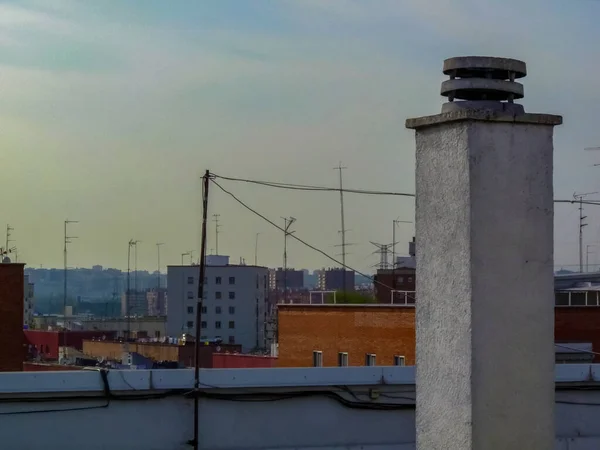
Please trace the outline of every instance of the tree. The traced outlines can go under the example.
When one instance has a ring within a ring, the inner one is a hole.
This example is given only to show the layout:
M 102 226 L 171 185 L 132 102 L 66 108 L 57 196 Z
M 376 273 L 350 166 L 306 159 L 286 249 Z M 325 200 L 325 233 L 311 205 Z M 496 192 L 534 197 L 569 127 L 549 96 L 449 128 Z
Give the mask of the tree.
M 344 291 L 337 291 L 335 296 L 337 304 L 371 304 L 376 303 L 375 297 L 366 293 L 362 292 L 350 291 L 342 292 Z M 325 303 L 333 304 L 333 294 L 326 295 Z

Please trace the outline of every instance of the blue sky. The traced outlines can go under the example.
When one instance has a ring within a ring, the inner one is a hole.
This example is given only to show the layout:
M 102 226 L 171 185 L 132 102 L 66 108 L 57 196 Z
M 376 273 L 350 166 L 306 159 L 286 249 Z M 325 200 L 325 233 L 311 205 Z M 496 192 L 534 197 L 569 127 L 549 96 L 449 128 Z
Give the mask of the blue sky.
M 120 1 L 26 0 L 0 2 L 0 162 L 4 169 L 0 222 L 10 222 L 23 259 L 31 265 L 58 266 L 61 262 L 62 221 L 67 217 L 79 219 L 78 239 L 71 252 L 73 265 L 86 266 L 96 263 L 123 268 L 126 264 L 126 241 L 140 238 L 140 265 L 152 270 L 155 265 L 155 242 L 164 242 L 164 263 L 177 263 L 180 253 L 198 247 L 199 175 L 207 168 L 224 175 L 302 183 L 335 184 L 334 166 L 343 161 L 347 186 L 412 192 L 414 188 L 414 136 L 402 126 L 407 117 L 438 113 L 443 101 L 439 94 L 442 59 L 463 54 L 482 54 L 520 58 L 528 62 L 524 104 L 528 111 L 564 114 L 566 123 L 556 131 L 555 196 L 567 198 L 575 191 L 600 191 L 598 168 L 590 167 L 600 156 L 582 151 L 584 147 L 600 145 L 599 70 L 600 0 L 477 1 L 473 0 L 318 0 Z M 337 197 L 230 185 L 231 189 L 268 217 L 295 216 L 298 235 L 331 253 L 337 253 L 339 218 Z M 362 271 L 377 261 L 367 241 L 390 242 L 393 218 L 412 219 L 414 212 L 410 199 L 346 197 L 348 240 L 354 243 L 348 261 Z M 276 266 L 281 262 L 281 235 L 216 191 L 211 213 L 219 213 L 223 224 L 220 251 L 253 261 L 255 233 L 261 232 L 260 263 Z M 577 263 L 577 210 L 570 206 L 556 206 L 556 262 L 565 265 Z M 291 265 L 314 268 L 330 265 L 326 259 L 292 243 L 289 258 Z M 600 212 L 591 211 L 586 244 L 600 241 Z M 399 252 L 414 233 L 411 225 L 398 229 Z

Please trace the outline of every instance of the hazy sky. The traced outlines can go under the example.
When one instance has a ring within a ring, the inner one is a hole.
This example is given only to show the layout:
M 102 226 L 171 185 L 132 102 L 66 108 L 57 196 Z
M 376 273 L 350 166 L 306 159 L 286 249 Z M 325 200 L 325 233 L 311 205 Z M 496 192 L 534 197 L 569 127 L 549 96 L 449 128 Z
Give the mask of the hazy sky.
M 207 169 L 223 175 L 288 182 L 336 185 L 335 165 L 342 161 L 347 187 L 414 192 L 414 135 L 403 127 L 407 117 L 438 113 L 444 100 L 438 94 L 443 59 L 471 53 L 524 59 L 528 65 L 524 104 L 527 111 L 564 114 L 565 124 L 555 131 L 555 197 L 570 198 L 574 191 L 600 191 L 600 153 L 583 152 L 583 147 L 600 146 L 600 32 L 600 1 L 586 0 L 295 0 L 171 0 L 92 0 L 0 1 L 0 224 L 11 223 L 21 259 L 32 266 L 62 266 L 63 219 L 81 220 L 71 231 L 80 238 L 70 247 L 70 266 L 100 265 L 126 268 L 128 239 L 139 238 L 139 268 L 156 269 L 156 242 L 163 242 L 162 265 L 180 263 L 180 253 L 199 247 L 200 175 Z M 296 234 L 332 254 L 338 253 L 339 205 L 338 194 L 283 191 L 222 182 L 260 212 L 274 219 L 291 215 L 297 218 Z M 351 265 L 363 271 L 378 261 L 368 241 L 391 242 L 392 219 L 413 220 L 414 204 L 411 198 L 346 196 L 346 217 Z M 255 233 L 260 232 L 259 264 L 281 266 L 283 235 L 215 189 L 211 193 L 210 214 L 218 213 L 222 223 L 219 252 L 254 262 Z M 556 263 L 577 264 L 577 207 L 556 205 Z M 316 268 L 329 265 L 325 258 L 290 240 L 289 266 Z M 589 207 L 585 244 L 600 243 L 600 207 Z M 413 233 L 413 224 L 398 227 L 398 252 L 403 254 Z M 209 248 L 214 248 L 214 228 L 211 223 Z M 593 253 L 590 262 L 600 261 Z

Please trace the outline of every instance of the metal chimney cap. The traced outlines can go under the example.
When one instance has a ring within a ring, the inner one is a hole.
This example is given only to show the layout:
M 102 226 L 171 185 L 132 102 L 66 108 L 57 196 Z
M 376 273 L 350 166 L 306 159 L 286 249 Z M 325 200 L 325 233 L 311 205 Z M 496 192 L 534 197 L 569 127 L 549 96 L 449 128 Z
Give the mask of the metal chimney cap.
M 526 63 L 522 61 L 508 58 L 480 56 L 466 56 L 450 58 L 445 60 L 443 66 L 443 74 L 453 76 L 460 78 L 489 78 L 503 80 L 507 80 L 511 78 L 511 73 L 517 78 L 522 78 L 527 75 L 526 68 Z
M 489 109 L 514 114 L 524 114 L 523 106 L 514 104 L 514 99 L 520 99 L 524 97 L 524 86 L 514 80 L 526 76 L 526 64 L 521 61 L 512 59 L 482 56 L 465 56 L 446 59 L 443 65 L 444 74 L 449 75 L 450 79 L 442 82 L 440 95 L 448 97 L 449 102 L 442 107 L 442 113 L 459 109 Z

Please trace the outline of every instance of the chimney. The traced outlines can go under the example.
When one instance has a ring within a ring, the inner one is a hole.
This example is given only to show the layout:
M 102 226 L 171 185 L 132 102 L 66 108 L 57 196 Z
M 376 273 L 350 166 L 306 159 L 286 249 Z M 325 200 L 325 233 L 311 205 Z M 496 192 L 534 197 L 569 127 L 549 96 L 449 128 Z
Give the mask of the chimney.
M 523 106 L 513 102 L 524 97 L 523 85 L 514 81 L 526 75 L 526 63 L 512 59 L 468 56 L 444 60 L 443 72 L 450 78 L 442 83 L 441 95 L 449 97 L 440 114 L 406 120 L 406 127 L 416 131 L 416 196 L 417 296 L 416 315 L 417 345 L 417 450 L 470 450 L 505 449 L 547 450 L 554 447 L 554 392 L 553 217 L 553 127 L 562 123 L 561 116 L 526 113 Z

